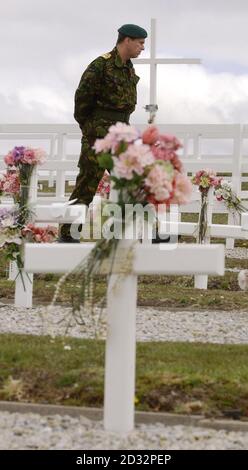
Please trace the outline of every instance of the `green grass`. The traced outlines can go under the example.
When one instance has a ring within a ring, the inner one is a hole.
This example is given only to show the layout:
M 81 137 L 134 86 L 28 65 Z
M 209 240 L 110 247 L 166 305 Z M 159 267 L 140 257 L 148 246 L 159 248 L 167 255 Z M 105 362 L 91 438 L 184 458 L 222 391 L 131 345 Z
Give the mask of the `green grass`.
M 193 276 L 140 276 L 138 286 L 138 306 L 150 306 L 177 309 L 185 308 L 193 310 L 201 309 L 246 310 L 248 301 L 248 292 L 240 291 L 237 280 L 237 272 L 226 272 L 225 276 L 221 277 L 209 277 L 208 290 L 202 290 L 194 289 L 194 280 Z M 59 277 L 51 274 L 35 276 L 34 289 L 34 302 L 37 304 L 46 304 L 51 302 L 55 289 Z M 57 300 L 58 303 L 69 304 L 71 299 L 71 294 L 74 290 L 79 288 L 80 284 L 75 283 L 75 279 L 71 277 L 64 283 Z M 14 283 L 2 278 L 0 281 L 0 300 L 9 301 L 13 300 L 14 294 Z M 102 279 L 97 279 L 95 285 L 95 289 L 94 298 L 100 300 L 104 294 L 105 290 L 105 284 Z M 247 265 L 247 260 L 240 260 L 240 267 L 244 269 Z M 233 268 L 234 262 L 230 260 L 228 264 Z
M 227 410 L 238 409 L 243 417 L 248 417 L 248 367 L 247 363 L 248 345 L 226 345 L 191 343 L 150 342 L 137 344 L 136 408 L 140 410 L 165 411 L 180 413 L 190 412 L 196 410 L 209 416 L 222 416 Z M 84 406 L 103 406 L 104 355 L 104 342 L 95 340 L 86 340 L 67 338 L 57 338 L 52 340 L 47 337 L 39 337 L 7 334 L 1 335 L 0 366 L 0 400 L 17 400 L 30 402 Z M 65 344 L 71 346 L 70 350 L 64 350 Z
M 248 292 L 240 291 L 237 280 L 237 272 L 226 272 L 224 276 L 209 277 L 208 290 L 205 291 L 194 289 L 194 280 L 193 276 L 140 276 L 138 284 L 138 305 L 145 306 L 155 306 L 175 309 L 186 308 L 194 310 L 201 309 L 217 309 L 230 310 L 234 309 L 241 310 L 246 310 L 248 301 Z M 34 303 L 39 304 L 46 304 L 51 302 L 59 276 L 51 273 L 49 274 L 40 274 L 34 276 Z M 14 295 L 14 281 L 7 281 L 8 263 L 4 262 L 3 254 L 0 253 L 0 300 L 13 301 Z M 71 300 L 71 294 L 75 287 L 75 278 L 69 277 L 64 285 L 58 297 L 58 303 L 68 304 Z M 226 259 L 226 267 L 231 268 L 248 269 L 248 259 Z M 99 278 L 95 284 L 95 298 L 100 299 L 104 294 L 105 284 L 103 278 Z M 247 245 L 246 241 L 242 243 Z

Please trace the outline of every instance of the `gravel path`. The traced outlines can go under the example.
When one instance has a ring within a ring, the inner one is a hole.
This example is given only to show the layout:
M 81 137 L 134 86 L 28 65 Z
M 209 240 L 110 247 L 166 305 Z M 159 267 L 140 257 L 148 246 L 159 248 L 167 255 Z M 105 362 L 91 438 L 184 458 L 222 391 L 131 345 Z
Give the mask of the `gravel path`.
M 227 258 L 240 259 L 248 259 L 248 249 L 243 247 L 237 247 L 233 249 L 225 249 L 225 255 Z
M 0 412 L 0 450 L 7 449 L 43 449 L 78 449 L 82 450 L 99 449 L 138 449 L 142 450 L 159 449 L 180 450 L 184 449 L 203 450 L 226 450 L 239 449 L 244 450 L 248 448 L 248 433 L 211 429 L 189 426 L 178 425 L 174 426 L 165 426 L 159 423 L 152 425 L 140 425 L 131 433 L 125 436 L 121 436 L 104 431 L 101 422 L 94 422 L 83 417 L 75 418 L 57 415 L 49 416 L 42 416 L 30 413 L 27 414 Z
M 234 311 L 179 311 L 173 312 L 162 309 L 146 307 L 141 308 L 137 308 L 137 341 L 181 341 L 200 342 L 223 343 L 248 343 L 248 312 Z M 44 308 L 40 307 L 29 309 L 22 309 L 9 305 L 0 304 L 0 333 L 12 333 L 41 335 L 48 332 L 42 320 L 42 312 L 44 313 Z M 57 325 L 51 329 L 57 334 L 63 335 L 70 316 L 70 308 L 63 307 L 59 306 L 52 309 L 49 314 L 49 324 L 55 324 Z M 70 336 L 88 338 L 94 338 L 95 334 L 95 318 L 85 316 L 85 325 L 80 326 L 75 324 L 69 331 Z M 101 337 L 105 337 L 106 333 L 106 322 L 103 314 L 103 320 L 101 328 Z M 57 324 L 63 317 L 65 317 L 64 323 Z

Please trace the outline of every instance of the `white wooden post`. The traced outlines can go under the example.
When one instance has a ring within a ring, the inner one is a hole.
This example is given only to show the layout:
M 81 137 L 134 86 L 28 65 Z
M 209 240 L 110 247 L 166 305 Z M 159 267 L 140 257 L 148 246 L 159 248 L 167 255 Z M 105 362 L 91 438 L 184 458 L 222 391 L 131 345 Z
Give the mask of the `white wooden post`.
M 239 197 L 241 193 L 242 167 L 242 133 L 241 126 L 239 126 L 237 133 L 235 136 L 233 146 L 234 144 L 233 157 L 232 180 L 232 188 L 236 193 Z M 232 238 L 226 238 L 226 249 L 233 249 L 235 240 Z M 234 217 L 232 213 L 229 212 L 228 217 L 228 224 L 232 225 L 233 224 L 238 224 Z
M 132 430 L 134 426 L 135 373 L 136 339 L 136 315 L 137 293 L 137 275 L 132 274 L 121 275 L 115 274 L 111 275 L 108 288 L 107 307 L 107 323 L 108 321 L 105 360 L 105 380 L 104 403 L 104 426 L 106 430 L 117 432 L 128 432 Z M 119 243 L 119 249 L 132 247 L 133 240 L 121 240 Z M 131 224 L 130 230 L 134 229 Z
M 15 306 L 18 307 L 31 308 L 32 306 L 33 284 L 33 274 L 29 273 L 26 273 L 23 269 L 22 272 L 22 278 L 20 273 L 18 273 L 18 275 L 15 281 Z
M 56 142 L 55 135 L 53 134 L 51 139 L 50 148 L 50 154 L 52 159 L 55 159 L 55 148 Z M 54 173 L 51 169 L 48 174 L 48 187 L 51 188 L 54 186 Z
M 174 250 L 161 250 L 159 245 L 154 246 L 137 243 L 134 252 L 133 268 L 131 273 L 126 275 L 115 285 L 117 274 L 112 275 L 108 291 L 108 327 L 106 349 L 105 389 L 104 408 L 104 426 L 106 430 L 121 433 L 132 431 L 134 424 L 135 358 L 135 324 L 137 285 L 137 275 L 176 274 L 189 274 L 193 272 L 224 275 L 224 245 L 177 245 Z M 79 245 L 57 244 L 25 244 L 25 269 L 34 272 L 64 272 L 77 266 L 90 252 L 94 246 L 94 242 Z M 128 247 L 127 243 L 123 241 L 123 246 Z M 133 241 L 127 240 L 128 244 Z
M 59 168 L 58 167 L 56 174 L 56 196 L 59 200 L 65 196 L 65 171 Z M 63 133 L 59 135 L 58 142 L 58 157 L 60 161 L 64 161 L 65 159 L 65 133 L 64 135 Z
M 246 213 L 242 213 L 241 216 L 241 226 L 243 231 L 248 231 L 248 212 L 244 212 Z
M 201 134 L 199 134 L 195 136 L 194 141 L 194 155 L 197 160 L 201 160 Z
M 156 19 L 152 17 L 151 21 L 150 42 L 150 58 L 146 59 L 137 59 L 133 60 L 134 63 L 143 64 L 150 64 L 150 105 L 146 106 L 146 110 L 150 111 L 150 120 L 154 120 L 156 111 L 157 101 L 157 64 L 199 64 L 201 63 L 200 59 L 180 59 L 156 58 Z

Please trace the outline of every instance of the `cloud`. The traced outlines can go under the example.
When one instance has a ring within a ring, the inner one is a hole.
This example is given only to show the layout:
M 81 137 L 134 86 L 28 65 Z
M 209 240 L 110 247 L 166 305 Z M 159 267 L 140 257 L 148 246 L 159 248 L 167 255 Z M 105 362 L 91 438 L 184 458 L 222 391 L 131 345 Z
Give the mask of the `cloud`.
M 248 96 L 248 55 L 244 46 L 248 41 L 248 30 L 246 26 L 248 10 L 248 0 L 211 0 L 207 2 L 196 0 L 135 0 L 127 0 L 117 5 L 115 0 L 74 0 L 70 3 L 65 0 L 35 0 L 35 6 L 33 0 L 9 0 L 1 5 L 0 32 L 0 61 L 1 65 L 0 86 L 0 122 L 73 122 L 73 103 L 74 93 L 82 73 L 89 62 L 99 55 L 112 49 L 115 43 L 117 26 L 126 22 L 136 22 L 149 30 L 151 17 L 157 18 L 157 54 L 162 57 L 201 57 L 203 66 L 158 66 L 158 120 L 162 122 L 202 122 L 206 123 L 247 122 Z M 148 67 L 138 65 L 136 69 L 141 78 L 139 84 L 137 109 L 133 117 L 134 122 L 146 122 L 148 117 L 143 108 L 149 101 L 149 76 Z M 149 41 L 144 55 L 149 55 Z
M 228 73 L 212 73 L 201 66 L 167 65 L 165 66 L 160 66 L 158 72 L 158 100 L 159 110 L 157 116 L 157 122 L 166 123 L 231 123 L 248 122 L 248 74 L 240 76 Z M 147 117 L 145 112 L 142 108 L 149 103 L 148 84 L 148 75 L 141 82 L 139 89 L 137 110 L 134 117 L 136 122 L 146 122 Z M 136 71 L 140 76 L 145 75 L 144 66 L 136 66 Z
M 35 88 L 21 89 L 18 92 L 7 95 L 0 94 L 0 122 L 9 124 L 14 123 L 66 123 L 73 122 L 73 118 L 70 104 L 68 98 L 65 96 L 62 97 L 55 91 L 48 88 L 34 87 Z
M 226 73 L 211 73 L 201 66 L 168 65 L 159 67 L 158 74 L 158 99 L 159 111 L 157 117 L 157 122 L 170 123 L 230 123 L 248 122 L 248 74 L 240 76 Z M 57 87 L 38 84 L 17 87 L 16 91 L 0 95 L 0 122 L 10 123 L 17 122 L 23 123 L 42 122 L 60 123 L 73 122 L 73 102 L 74 92 L 80 77 L 81 70 L 71 73 L 70 63 L 67 62 L 61 69 L 67 78 Z M 147 123 L 148 115 L 143 108 L 149 103 L 149 76 L 146 66 L 136 65 L 136 72 L 141 78 L 138 90 L 138 101 L 136 110 L 132 117 L 132 121 L 138 123 Z

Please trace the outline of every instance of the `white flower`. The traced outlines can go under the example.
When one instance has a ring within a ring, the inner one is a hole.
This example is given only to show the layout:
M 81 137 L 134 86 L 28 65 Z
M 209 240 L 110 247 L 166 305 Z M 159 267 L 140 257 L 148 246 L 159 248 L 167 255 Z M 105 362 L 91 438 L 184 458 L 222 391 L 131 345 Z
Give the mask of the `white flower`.
M 232 189 L 232 184 L 229 182 L 225 180 L 221 180 L 221 187 L 227 190 L 227 191 L 231 191 Z
M 18 245 L 21 245 L 22 241 L 20 237 L 19 236 L 15 234 L 11 235 L 12 234 L 2 232 L 1 234 L 0 232 L 0 248 L 1 248 L 7 243 L 14 243 Z
M 132 142 L 139 138 L 139 133 L 134 127 L 121 122 L 117 122 L 116 124 L 111 126 L 109 129 L 109 133 L 112 137 L 113 138 L 118 141 Z
M 15 219 L 10 213 L 9 215 L 1 220 L 1 226 L 4 228 L 11 227 L 15 226 L 16 222 L 15 223 Z

